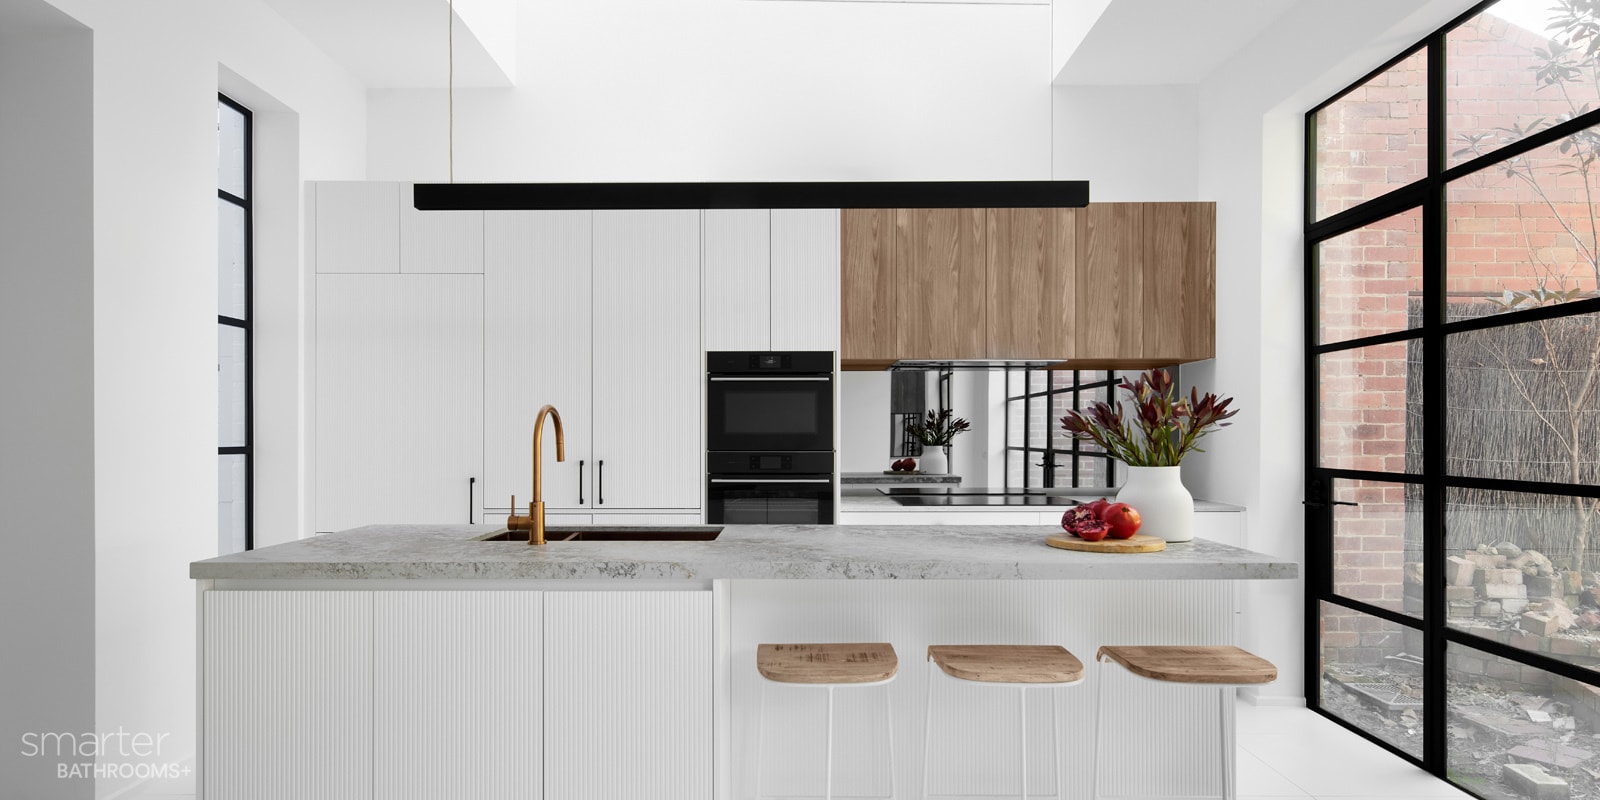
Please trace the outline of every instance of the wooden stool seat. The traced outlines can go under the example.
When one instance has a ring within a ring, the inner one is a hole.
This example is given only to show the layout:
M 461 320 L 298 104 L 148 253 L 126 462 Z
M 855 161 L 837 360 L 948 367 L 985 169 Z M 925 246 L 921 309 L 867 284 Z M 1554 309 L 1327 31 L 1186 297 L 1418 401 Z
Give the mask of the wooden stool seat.
M 1030 684 L 1058 684 L 1075 682 L 1083 678 L 1083 664 L 1065 648 L 1054 645 L 935 645 L 928 648 L 928 658 L 949 676 L 963 680 L 979 682 Z
M 898 660 L 892 645 L 885 643 L 799 643 L 795 644 L 759 644 L 757 654 L 757 667 L 761 675 L 774 682 L 797 684 L 854 684 L 882 682 L 892 678 L 898 670 Z
M 1235 646 L 1102 646 L 1096 654 L 1096 661 L 1112 660 L 1134 674 L 1157 681 L 1194 684 L 1263 684 L 1273 682 L 1277 676 L 1276 667 L 1267 660 Z

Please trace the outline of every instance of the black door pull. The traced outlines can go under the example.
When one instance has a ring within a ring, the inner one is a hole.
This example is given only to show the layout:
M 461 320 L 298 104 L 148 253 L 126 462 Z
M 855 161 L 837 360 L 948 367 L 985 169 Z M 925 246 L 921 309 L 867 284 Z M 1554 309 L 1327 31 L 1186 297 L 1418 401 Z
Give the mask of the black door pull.
M 579 466 L 578 491 L 579 496 L 577 501 L 580 507 L 584 504 L 583 487 L 583 476 L 585 461 L 579 460 Z
M 474 509 L 475 485 L 476 477 L 469 477 L 469 524 L 474 524 Z
M 597 504 L 604 505 L 603 492 L 603 473 L 604 461 L 600 459 L 597 463 L 598 467 L 597 488 Z
M 1306 500 L 1301 503 L 1309 508 L 1325 508 L 1329 506 L 1359 506 L 1357 502 L 1341 501 L 1333 501 L 1329 502 L 1314 500 Z

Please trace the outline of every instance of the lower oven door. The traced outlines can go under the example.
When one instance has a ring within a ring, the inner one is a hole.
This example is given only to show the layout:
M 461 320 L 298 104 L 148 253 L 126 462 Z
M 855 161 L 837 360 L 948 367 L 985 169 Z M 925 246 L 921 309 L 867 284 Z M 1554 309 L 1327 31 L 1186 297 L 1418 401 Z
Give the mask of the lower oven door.
M 832 524 L 834 518 L 833 480 L 826 476 L 796 476 L 753 478 L 745 476 L 713 476 L 709 479 L 707 522 L 711 524 Z

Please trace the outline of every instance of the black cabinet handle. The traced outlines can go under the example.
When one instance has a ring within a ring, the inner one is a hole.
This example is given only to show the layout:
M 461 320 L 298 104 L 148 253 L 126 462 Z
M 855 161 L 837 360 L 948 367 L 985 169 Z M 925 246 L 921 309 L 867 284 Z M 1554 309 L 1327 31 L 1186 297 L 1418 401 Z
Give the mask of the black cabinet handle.
M 584 504 L 583 487 L 583 476 L 585 464 L 585 461 L 580 460 L 579 465 L 578 492 L 579 496 L 577 501 L 580 507 Z
M 469 477 L 469 524 L 473 524 L 474 515 L 475 477 Z
M 598 460 L 597 495 L 597 502 L 602 505 L 604 504 L 603 493 L 603 474 L 604 460 Z

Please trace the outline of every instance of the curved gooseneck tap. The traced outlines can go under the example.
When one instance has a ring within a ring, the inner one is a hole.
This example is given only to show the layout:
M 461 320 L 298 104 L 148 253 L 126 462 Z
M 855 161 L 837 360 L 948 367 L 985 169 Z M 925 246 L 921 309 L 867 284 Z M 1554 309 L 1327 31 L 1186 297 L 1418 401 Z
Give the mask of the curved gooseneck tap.
M 564 431 L 559 413 L 552 405 L 546 404 L 540 408 L 535 421 L 532 446 L 533 497 L 529 507 L 529 516 L 525 518 L 515 516 L 515 498 L 512 502 L 512 515 L 507 519 L 508 529 L 530 529 L 529 545 L 545 545 L 545 505 L 542 499 L 542 441 L 546 418 L 553 419 L 556 438 L 556 458 L 558 462 L 564 461 Z

